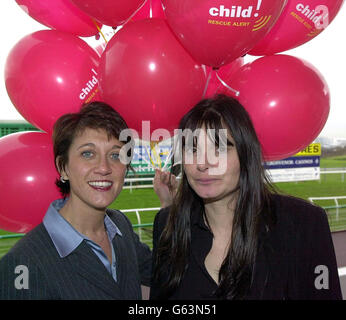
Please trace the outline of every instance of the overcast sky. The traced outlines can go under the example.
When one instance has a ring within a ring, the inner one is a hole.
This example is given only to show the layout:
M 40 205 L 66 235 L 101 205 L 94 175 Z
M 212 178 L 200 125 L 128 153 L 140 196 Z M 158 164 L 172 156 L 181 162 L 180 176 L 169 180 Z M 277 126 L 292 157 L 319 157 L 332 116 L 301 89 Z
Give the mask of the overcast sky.
M 306 60 L 313 64 L 324 76 L 329 86 L 331 94 L 331 110 L 328 121 L 320 136 L 337 137 L 346 138 L 346 54 L 346 39 L 345 35 L 346 25 L 346 5 L 344 5 L 338 15 L 328 28 L 317 37 L 311 41 L 298 48 L 285 52 L 285 54 L 289 54 Z M 0 65 L 2 76 L 0 83 L 0 120 L 24 120 L 16 110 L 10 100 L 6 91 L 3 74 L 6 58 L 12 47 L 23 37 L 33 32 L 47 28 L 29 17 L 17 4 L 14 0 L 0 0 L 0 29 L 1 27 Z M 102 38 L 99 39 L 101 44 Z

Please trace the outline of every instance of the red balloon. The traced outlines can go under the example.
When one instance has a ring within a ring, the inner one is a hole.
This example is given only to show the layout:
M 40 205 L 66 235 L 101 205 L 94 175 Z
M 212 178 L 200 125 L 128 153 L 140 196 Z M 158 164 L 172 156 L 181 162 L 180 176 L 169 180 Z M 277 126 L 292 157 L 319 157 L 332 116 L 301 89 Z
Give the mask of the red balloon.
M 93 21 L 91 17 L 72 4 L 70 0 L 16 0 L 17 4 L 31 17 L 40 23 L 50 28 L 75 34 L 83 37 L 87 37 L 95 35 L 99 33 L 97 26 L 101 29 L 102 25 Z
M 5 82 L 8 94 L 17 110 L 24 118 L 35 126 L 50 133 L 56 120 L 65 113 L 78 111 L 83 103 L 93 99 L 97 99 L 98 82 L 96 76 L 99 59 L 97 53 L 82 40 L 74 35 L 54 30 L 42 30 L 26 36 L 17 43 L 10 52 L 5 65 Z
M 121 25 L 128 21 L 141 7 L 144 4 L 145 0 L 71 0 L 75 5 L 88 14 L 93 17 L 100 22 L 106 25 L 114 27 Z
M 183 48 L 170 30 L 164 19 L 145 19 L 126 24 L 109 42 L 101 58 L 99 71 L 100 91 L 103 100 L 113 106 L 126 120 L 130 128 L 135 129 L 140 137 L 142 130 L 142 121 L 150 120 L 150 132 L 161 127 L 171 132 L 176 128 L 181 117 L 196 103 L 202 98 L 205 81 L 205 73 L 201 66 L 197 64 Z M 143 140 L 149 138 L 142 135 Z
M 209 67 L 206 67 L 206 74 L 210 77 L 206 92 L 204 97 L 211 97 L 216 94 L 224 90 L 227 90 L 227 86 L 231 85 L 227 82 L 241 66 L 244 65 L 244 59 L 245 58 L 241 57 L 227 65 L 222 67 L 217 70 L 215 70 Z
M 323 77 L 316 68 L 306 61 L 287 55 L 274 55 L 260 58 L 241 67 L 230 80 L 231 87 L 240 92 L 238 98 L 250 114 L 263 149 L 264 158 L 268 161 L 286 158 L 295 154 L 303 149 L 317 137 L 323 128 L 328 118 L 330 107 L 330 96 L 328 86 Z
M 342 5 L 344 0 L 306 0 L 303 2 L 300 0 L 289 0 L 285 9 L 275 25 L 271 30 L 249 53 L 253 55 L 269 55 L 295 48 L 311 40 L 321 33 L 333 20 L 339 11 Z
M 27 232 L 40 223 L 51 201 L 62 197 L 55 185 L 55 180 L 58 176 L 54 163 L 53 149 L 51 139 L 48 134 L 41 132 L 19 132 L 0 138 L 0 192 L 1 196 L 0 201 L 0 228 L 12 232 Z
M 260 40 L 264 37 L 276 22 L 283 9 L 288 0 L 190 0 L 163 0 L 167 20 L 172 29 L 183 45 L 197 62 L 217 68 L 226 64 L 247 53 Z
M 149 18 L 160 18 L 164 19 L 166 17 L 165 16 L 162 5 L 161 0 L 146 0 L 145 4 L 143 6 L 131 19 L 131 21 L 134 21 Z

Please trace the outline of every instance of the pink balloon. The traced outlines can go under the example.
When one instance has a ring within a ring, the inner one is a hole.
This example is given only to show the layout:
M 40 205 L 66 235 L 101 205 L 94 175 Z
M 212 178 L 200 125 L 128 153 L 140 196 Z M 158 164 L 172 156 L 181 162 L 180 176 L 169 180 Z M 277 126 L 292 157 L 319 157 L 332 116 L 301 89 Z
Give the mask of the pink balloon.
M 277 22 L 270 32 L 250 51 L 250 54 L 255 55 L 269 55 L 295 48 L 311 40 L 321 33 L 334 19 L 341 7 L 344 0 L 307 0 L 303 1 L 299 0 L 288 0 L 288 4 Z
M 0 228 L 12 232 L 27 232 L 40 223 L 51 201 L 62 197 L 54 183 L 58 175 L 54 165 L 54 159 L 51 139 L 48 134 L 40 132 L 19 132 L 0 138 L 0 192 L 1 196 L 0 201 Z
M 131 21 L 134 21 L 149 18 L 160 18 L 164 19 L 166 17 L 165 16 L 162 5 L 161 0 L 146 0 L 145 4 L 143 6 L 131 19 Z
M 100 91 L 103 100 L 113 106 L 126 120 L 130 128 L 135 129 L 141 137 L 142 131 L 142 121 L 150 121 L 150 132 L 163 127 L 171 132 L 176 128 L 181 117 L 196 103 L 202 98 L 206 78 L 202 67 L 195 62 L 179 43 L 163 19 L 145 19 L 126 24 L 109 42 L 101 58 L 99 71 Z M 143 140 L 151 138 L 142 135 Z
M 141 7 L 144 3 L 145 0 L 69 0 L 71 1 L 82 10 L 103 24 L 114 27 L 121 25 L 127 22 Z
M 206 98 L 211 97 L 217 93 L 221 92 L 223 89 L 227 90 L 226 86 L 229 86 L 228 79 L 232 78 L 234 74 L 244 63 L 244 58 L 240 57 L 229 64 L 220 68 L 217 70 L 215 70 L 210 67 L 206 67 L 206 73 L 209 77 L 210 72 L 210 78 L 205 95 Z
M 330 96 L 328 86 L 323 77 L 316 68 L 306 61 L 287 55 L 274 55 L 260 58 L 241 67 L 230 80 L 231 86 L 240 93 L 238 98 L 250 114 L 263 149 L 264 157 L 266 161 L 283 159 L 295 154 L 303 149 L 317 137 L 323 128 L 328 118 L 330 107 Z
M 93 21 L 91 17 L 72 4 L 70 0 L 16 0 L 17 4 L 31 17 L 40 23 L 50 28 L 75 34 L 83 37 L 87 37 L 95 35 L 99 33 L 97 26 L 101 29 L 102 25 Z
M 217 68 L 229 63 L 239 57 L 247 53 L 260 40 L 264 37 L 276 22 L 284 7 L 287 0 L 192 0 L 188 1 L 184 0 L 163 0 L 167 20 L 172 29 L 183 45 L 197 62 Z
M 24 118 L 35 126 L 47 132 L 51 131 L 56 120 L 65 113 L 78 111 L 83 103 L 97 98 L 98 82 L 96 77 L 99 60 L 97 53 L 82 40 L 74 35 L 54 30 L 45 30 L 33 33 L 20 40 L 9 53 L 5 67 L 5 82 L 8 94 L 17 110 Z

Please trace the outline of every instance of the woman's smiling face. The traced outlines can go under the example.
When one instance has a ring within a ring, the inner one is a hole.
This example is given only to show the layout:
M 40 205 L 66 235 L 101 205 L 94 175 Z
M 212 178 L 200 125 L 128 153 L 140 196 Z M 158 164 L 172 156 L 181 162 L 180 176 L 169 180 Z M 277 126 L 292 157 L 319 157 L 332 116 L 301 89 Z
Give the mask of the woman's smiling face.
M 61 174 L 64 179 L 68 179 L 70 184 L 70 200 L 77 204 L 90 207 L 99 210 L 103 210 L 111 204 L 120 193 L 123 185 L 126 172 L 126 165 L 121 162 L 119 157 L 121 148 L 124 144 L 114 137 L 109 137 L 105 131 L 87 128 L 75 137 L 70 147 L 68 154 L 68 162 Z

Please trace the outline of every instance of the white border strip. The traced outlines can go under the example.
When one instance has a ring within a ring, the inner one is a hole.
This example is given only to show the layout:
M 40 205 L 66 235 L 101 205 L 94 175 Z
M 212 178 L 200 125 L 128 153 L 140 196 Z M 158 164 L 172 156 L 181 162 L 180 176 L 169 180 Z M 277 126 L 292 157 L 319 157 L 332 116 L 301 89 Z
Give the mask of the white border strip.
M 346 267 L 341 267 L 343 268 L 338 268 L 339 277 L 346 276 Z

